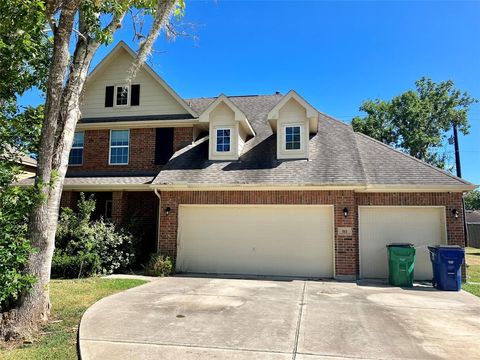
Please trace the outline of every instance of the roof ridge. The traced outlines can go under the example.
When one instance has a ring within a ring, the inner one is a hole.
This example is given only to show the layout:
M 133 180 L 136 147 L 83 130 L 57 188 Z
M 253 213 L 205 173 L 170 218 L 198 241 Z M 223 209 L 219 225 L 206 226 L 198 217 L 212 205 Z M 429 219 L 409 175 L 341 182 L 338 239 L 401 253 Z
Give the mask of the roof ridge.
M 341 124 L 350 128 L 353 129 L 351 125 L 352 124 L 348 124 L 340 120 L 339 120 L 332 116 L 321 111 L 317 110 L 321 115 Z
M 227 95 L 223 93 L 222 94 L 228 98 L 237 97 L 269 97 L 282 96 L 283 98 L 283 95 L 279 94 L 261 94 L 241 95 Z M 215 99 L 219 97 L 220 95 L 216 96 L 204 97 L 198 97 L 184 98 L 185 101 L 194 100 L 202 100 L 202 99 L 206 100 L 211 99 Z
M 356 135 L 356 133 L 352 128 L 353 137 L 355 142 L 355 146 L 358 154 L 359 160 L 366 184 L 370 184 L 370 181 L 366 171 L 365 166 L 364 160 L 362 156 L 358 142 L 358 139 Z
M 424 161 L 414 157 L 410 155 L 392 147 L 380 141 L 362 133 L 353 131 L 355 132 L 353 133 L 361 136 L 371 141 L 379 144 L 391 151 L 398 153 L 410 159 L 414 160 L 419 163 L 431 168 L 437 171 L 438 172 L 450 177 L 467 185 L 475 185 L 471 183 L 448 172 L 432 165 Z

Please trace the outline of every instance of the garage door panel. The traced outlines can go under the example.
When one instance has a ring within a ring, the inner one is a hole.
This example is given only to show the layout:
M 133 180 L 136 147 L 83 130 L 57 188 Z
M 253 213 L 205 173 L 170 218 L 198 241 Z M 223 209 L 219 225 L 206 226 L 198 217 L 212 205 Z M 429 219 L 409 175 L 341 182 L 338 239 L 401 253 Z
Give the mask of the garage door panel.
M 428 280 L 432 278 L 432 270 L 427 245 L 446 244 L 445 233 L 444 208 L 440 207 L 360 207 L 359 213 L 360 257 L 361 277 L 366 278 L 388 278 L 387 244 L 397 242 L 409 242 L 414 244 L 416 248 L 415 275 L 415 280 Z
M 177 270 L 187 272 L 276 275 L 333 277 L 333 207 L 321 206 L 271 206 L 267 205 L 251 206 L 182 206 L 180 208 L 179 219 Z

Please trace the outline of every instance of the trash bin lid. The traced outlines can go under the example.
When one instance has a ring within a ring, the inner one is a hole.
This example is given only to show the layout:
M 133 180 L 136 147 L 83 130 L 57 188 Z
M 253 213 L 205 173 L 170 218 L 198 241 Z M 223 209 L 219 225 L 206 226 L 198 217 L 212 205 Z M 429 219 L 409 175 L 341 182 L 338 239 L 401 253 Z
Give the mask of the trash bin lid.
M 430 248 L 442 249 L 457 250 L 455 249 L 463 250 L 463 248 L 461 246 L 457 245 L 436 245 L 432 246 L 427 246 Z
M 385 246 L 388 248 L 389 247 L 414 247 L 414 244 L 405 242 L 406 243 L 391 243 Z

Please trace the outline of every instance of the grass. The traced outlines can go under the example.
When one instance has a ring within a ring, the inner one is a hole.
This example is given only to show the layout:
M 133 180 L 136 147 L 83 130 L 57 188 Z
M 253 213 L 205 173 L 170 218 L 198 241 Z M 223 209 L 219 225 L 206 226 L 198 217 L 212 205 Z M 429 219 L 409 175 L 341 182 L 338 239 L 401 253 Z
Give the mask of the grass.
M 467 283 L 463 284 L 462 288 L 467 291 L 475 295 L 480 297 L 480 249 L 472 248 L 465 248 L 466 254 L 467 276 Z
M 146 283 L 140 280 L 91 278 L 76 280 L 51 280 L 50 295 L 53 309 L 50 321 L 42 330 L 42 334 L 31 344 L 24 344 L 12 349 L 0 348 L 0 358 L 5 360 L 36 359 L 56 359 L 77 359 L 76 348 L 77 332 L 80 319 L 86 309 L 100 299 L 117 292 L 131 288 Z

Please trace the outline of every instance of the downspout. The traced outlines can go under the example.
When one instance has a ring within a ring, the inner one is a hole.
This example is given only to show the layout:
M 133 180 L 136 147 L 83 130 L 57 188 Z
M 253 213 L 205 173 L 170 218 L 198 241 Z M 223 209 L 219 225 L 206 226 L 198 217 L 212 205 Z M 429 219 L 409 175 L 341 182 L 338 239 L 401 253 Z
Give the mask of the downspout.
M 154 188 L 154 192 L 155 194 L 158 198 L 159 199 L 158 214 L 157 220 L 158 220 L 157 230 L 157 234 L 156 251 L 157 253 L 160 252 L 159 243 L 160 245 L 160 224 L 161 206 L 161 196 L 157 189 L 158 188 Z

